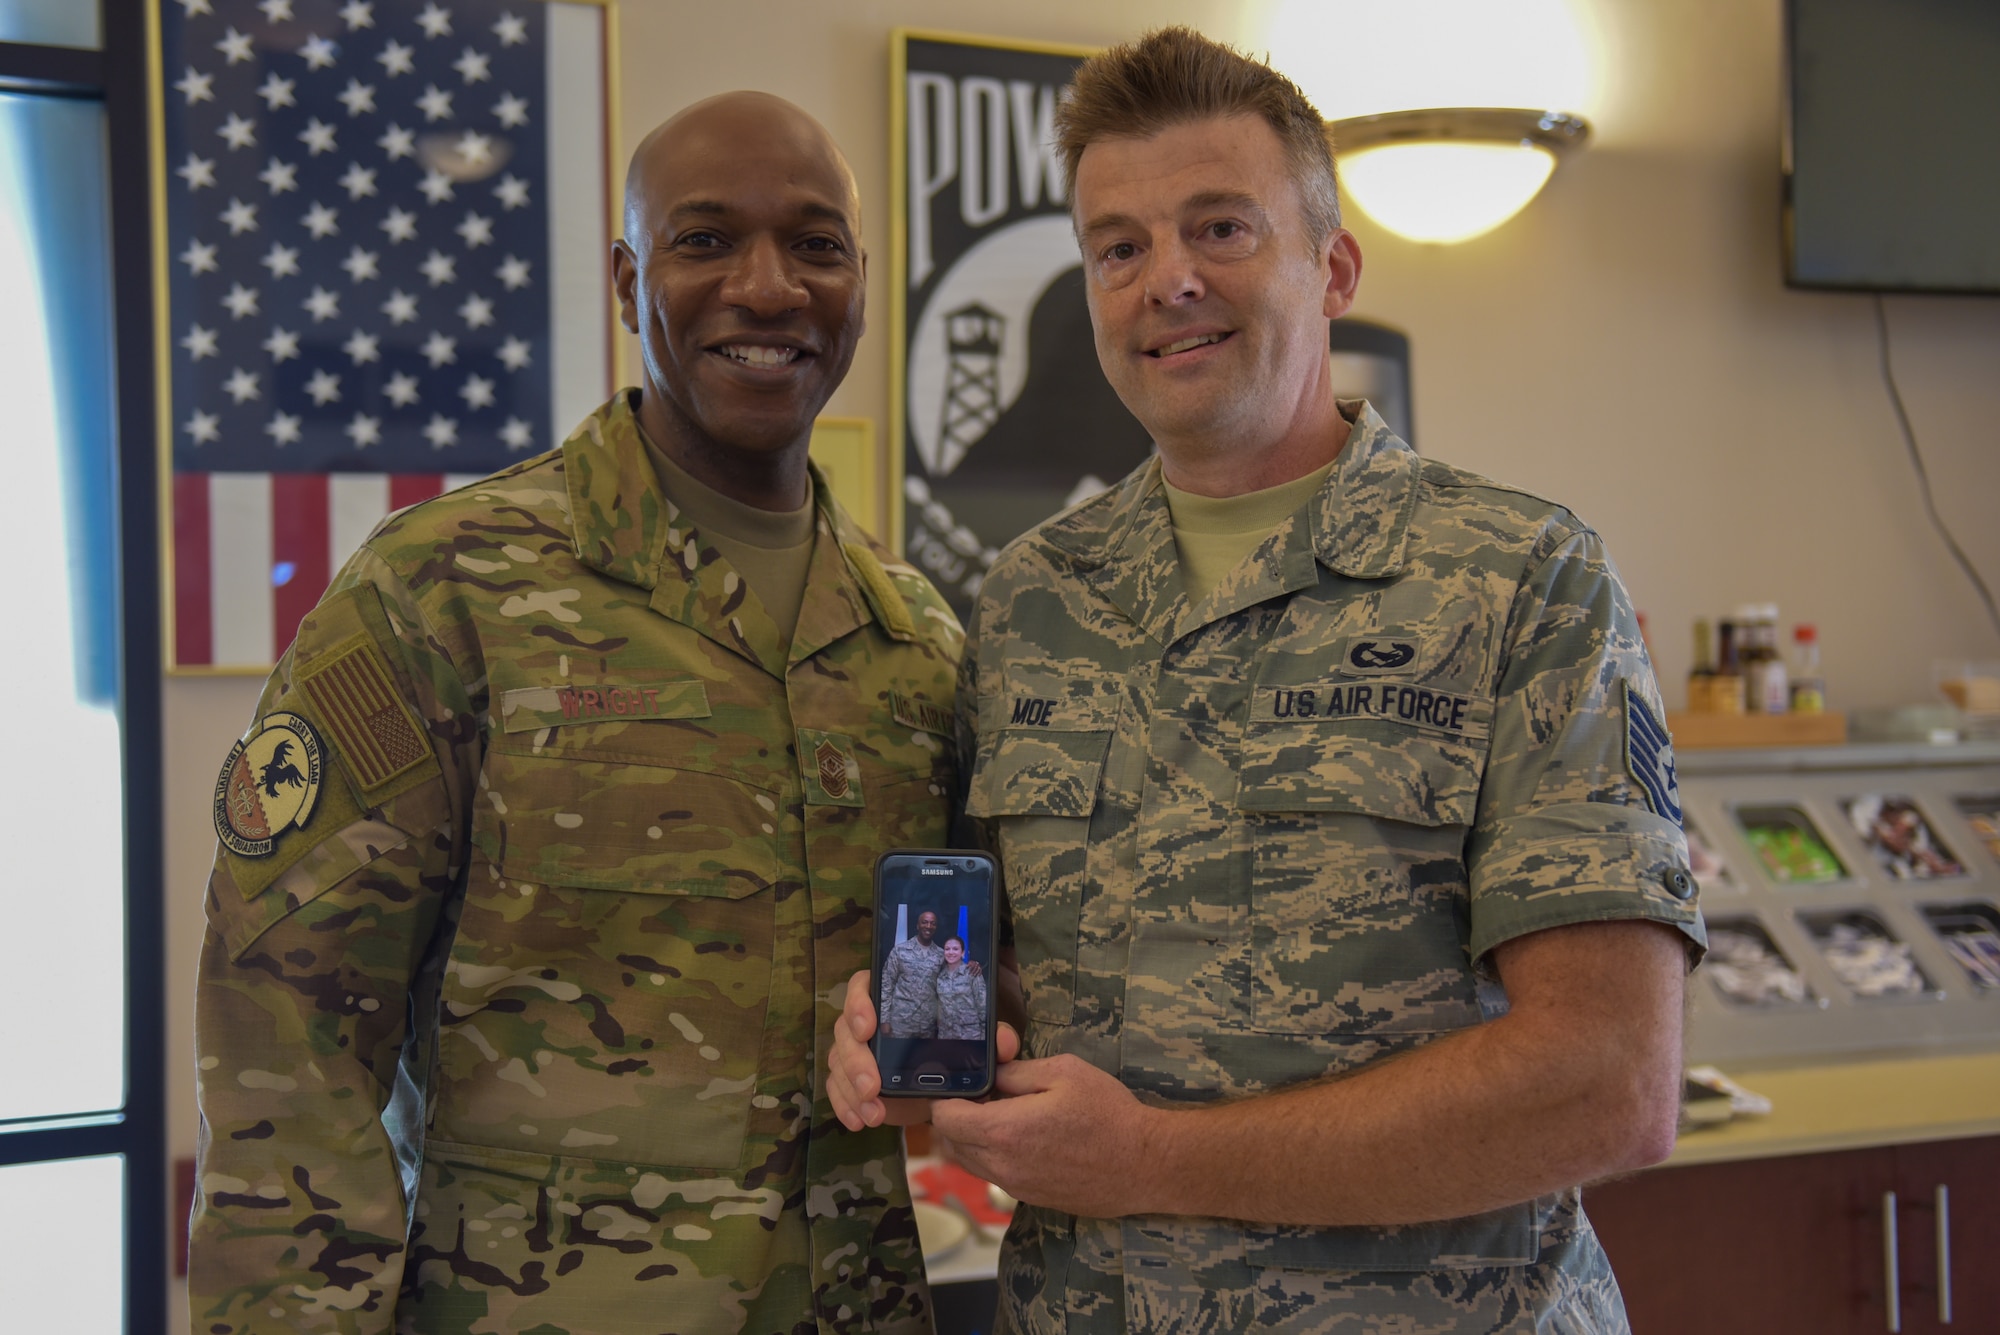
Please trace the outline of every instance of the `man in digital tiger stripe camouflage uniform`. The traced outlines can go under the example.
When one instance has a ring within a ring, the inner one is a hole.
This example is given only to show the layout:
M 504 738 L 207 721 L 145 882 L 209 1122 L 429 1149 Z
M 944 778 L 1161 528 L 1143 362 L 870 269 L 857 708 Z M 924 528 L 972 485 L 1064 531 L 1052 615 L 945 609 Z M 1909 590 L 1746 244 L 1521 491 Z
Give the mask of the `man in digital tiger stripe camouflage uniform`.
M 1415 454 L 1366 403 L 1334 396 L 1327 323 L 1349 310 L 1362 266 L 1339 215 L 1333 162 L 1319 115 L 1281 74 L 1182 27 L 1107 51 L 1082 65 L 1056 115 L 1097 347 L 1107 377 L 1158 444 L 1158 455 L 1105 493 L 1051 519 L 1003 550 L 981 587 L 957 693 L 967 804 L 1000 853 L 1026 1020 L 1022 1059 L 1001 1067 L 993 1102 L 938 1101 L 931 1116 L 944 1152 L 1021 1199 L 1000 1260 L 1000 1330 L 1099 1335 L 1135 1330 L 1247 1335 L 1616 1335 L 1627 1323 L 1610 1265 L 1581 1207 L 1577 1183 L 1655 1161 L 1671 1148 L 1678 1102 L 1683 981 L 1703 942 L 1658 692 L 1629 601 L 1598 536 L 1560 505 Z M 856 1127 L 889 1117 L 864 1041 L 874 1025 L 865 994 L 851 989 L 830 1079 L 836 1108 Z
M 806 462 L 811 423 L 847 369 L 863 326 L 860 226 L 852 175 L 825 131 L 796 107 L 759 93 L 697 103 L 652 134 L 634 157 L 613 268 L 623 318 L 644 349 L 644 386 L 615 396 L 556 451 L 390 518 L 346 565 L 269 682 L 252 728 L 223 769 L 197 1010 L 202 1146 L 191 1255 L 192 1330 L 213 1335 L 250 1331 L 814 1332 L 929 1330 L 929 1308 L 896 1133 L 840 1127 L 817 1084 L 841 983 L 869 960 L 873 859 L 880 848 L 944 843 L 953 778 L 947 730 L 960 628 L 928 583 L 855 526 Z

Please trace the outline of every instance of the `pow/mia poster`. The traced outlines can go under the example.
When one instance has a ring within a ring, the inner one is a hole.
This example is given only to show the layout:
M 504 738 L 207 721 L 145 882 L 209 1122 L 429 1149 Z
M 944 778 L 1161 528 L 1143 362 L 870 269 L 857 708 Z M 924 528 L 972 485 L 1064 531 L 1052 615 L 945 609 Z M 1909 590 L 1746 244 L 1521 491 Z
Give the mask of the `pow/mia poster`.
M 930 577 L 962 616 L 968 615 L 985 571 L 1006 542 L 1061 509 L 1117 481 L 1146 457 L 1152 443 L 1103 378 L 1095 350 L 1052 124 L 1058 97 L 1087 50 L 902 31 L 893 36 L 895 214 L 892 413 L 903 553 Z

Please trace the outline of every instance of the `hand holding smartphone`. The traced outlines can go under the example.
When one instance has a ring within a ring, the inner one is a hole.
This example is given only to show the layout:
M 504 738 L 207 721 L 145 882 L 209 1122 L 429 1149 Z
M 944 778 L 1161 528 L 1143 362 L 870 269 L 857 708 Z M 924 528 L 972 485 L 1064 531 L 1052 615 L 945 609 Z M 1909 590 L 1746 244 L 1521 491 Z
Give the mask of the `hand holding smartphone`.
M 995 862 L 983 851 L 900 849 L 884 853 L 876 862 L 873 988 L 878 1030 L 871 1041 L 885 1097 L 981 1097 L 991 1090 L 996 1065 L 994 952 L 997 918 Z

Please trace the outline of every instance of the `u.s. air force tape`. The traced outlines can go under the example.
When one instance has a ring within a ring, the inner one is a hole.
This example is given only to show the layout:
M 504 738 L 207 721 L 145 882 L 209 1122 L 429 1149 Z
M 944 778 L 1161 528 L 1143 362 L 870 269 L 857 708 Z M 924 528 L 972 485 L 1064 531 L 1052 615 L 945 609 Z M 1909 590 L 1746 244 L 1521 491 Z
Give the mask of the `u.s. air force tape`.
M 1327 720 L 1386 720 L 1461 736 L 1484 737 L 1490 718 L 1490 704 L 1472 696 L 1413 684 L 1385 681 L 1347 682 L 1338 680 L 1298 685 L 1257 687 L 1250 716 L 1253 723 L 1309 722 Z
M 892 716 L 895 722 L 912 729 L 950 737 L 953 732 L 953 717 L 950 711 L 931 702 L 892 691 L 889 696 Z

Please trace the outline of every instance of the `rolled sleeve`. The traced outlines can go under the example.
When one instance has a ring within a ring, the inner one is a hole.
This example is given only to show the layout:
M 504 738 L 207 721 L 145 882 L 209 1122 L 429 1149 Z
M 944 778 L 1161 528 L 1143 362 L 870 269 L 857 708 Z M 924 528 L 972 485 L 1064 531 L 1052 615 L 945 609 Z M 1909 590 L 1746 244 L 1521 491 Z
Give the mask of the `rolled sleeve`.
M 1642 809 L 1591 802 L 1560 805 L 1497 822 L 1485 840 L 1491 850 L 1471 860 L 1471 954 L 1484 970 L 1488 953 L 1502 942 L 1540 930 L 1586 922 L 1626 919 L 1652 920 L 1677 928 L 1687 939 L 1691 967 L 1706 949 L 1706 937 L 1695 894 L 1676 891 L 1692 888 L 1684 837 L 1679 825 Z

